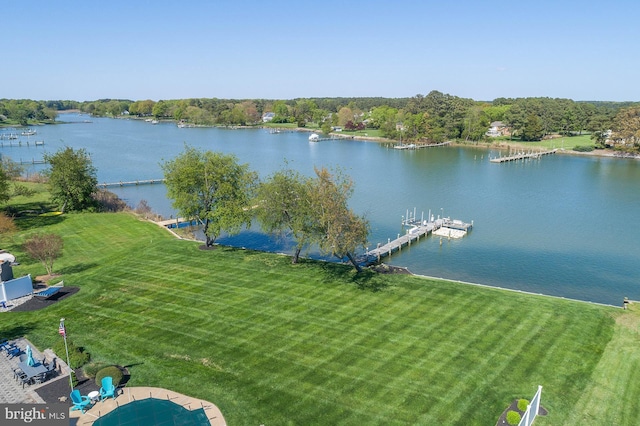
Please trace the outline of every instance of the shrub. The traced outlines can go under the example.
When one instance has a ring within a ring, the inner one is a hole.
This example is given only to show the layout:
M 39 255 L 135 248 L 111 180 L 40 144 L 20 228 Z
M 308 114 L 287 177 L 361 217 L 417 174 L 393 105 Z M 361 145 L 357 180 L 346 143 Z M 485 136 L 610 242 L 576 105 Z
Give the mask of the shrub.
M 13 188 L 13 196 L 17 196 L 32 197 L 37 192 L 33 189 L 29 188 L 26 186 L 18 183 L 14 183 Z
M 506 416 L 506 420 L 508 424 L 514 426 L 519 424 L 521 420 L 521 416 L 518 412 L 511 410 L 509 411 L 508 411 Z
M 108 364 L 101 362 L 92 362 L 87 364 L 83 367 L 83 371 L 85 375 L 86 376 L 92 378 L 96 377 L 97 373 L 101 370 L 108 366 Z
M 128 208 L 126 202 L 119 198 L 115 193 L 108 191 L 104 189 L 100 189 L 92 194 L 93 199 L 97 202 L 101 211 L 108 212 L 115 212 L 124 211 Z
M 13 218 L 7 216 L 3 213 L 0 212 L 0 234 L 8 234 L 17 230 L 17 228 L 13 219 Z
M 592 146 L 574 146 L 573 151 L 580 152 L 590 152 L 594 150 L 594 147 Z
M 529 401 L 525 399 L 519 399 L 517 405 L 518 410 L 525 412 L 529 403 Z
M 68 350 L 70 367 L 73 369 L 78 368 L 82 366 L 88 362 L 90 358 L 90 354 L 84 350 L 84 348 L 75 346 L 71 339 L 67 338 L 67 346 Z M 59 338 L 52 348 L 55 354 L 62 360 L 66 361 L 66 357 L 64 340 Z
M 123 374 L 121 370 L 116 366 L 108 366 L 98 371 L 95 377 L 95 381 L 98 386 L 101 386 L 101 382 L 103 378 L 108 376 L 112 377 L 113 385 L 117 387 L 121 383 L 123 378 Z

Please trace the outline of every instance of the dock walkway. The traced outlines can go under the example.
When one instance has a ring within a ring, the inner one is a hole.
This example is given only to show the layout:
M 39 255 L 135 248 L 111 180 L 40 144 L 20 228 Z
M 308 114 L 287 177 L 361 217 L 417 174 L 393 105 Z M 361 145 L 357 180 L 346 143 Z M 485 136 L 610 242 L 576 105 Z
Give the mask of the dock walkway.
M 118 187 L 138 185 L 143 185 L 160 183 L 164 183 L 166 179 L 148 179 L 146 180 L 125 181 L 106 183 L 98 183 L 97 186 L 101 188 L 114 187 Z
M 394 252 L 399 251 L 406 245 L 410 246 L 413 241 L 419 241 L 421 237 L 426 236 L 441 226 L 440 219 L 435 222 L 429 222 L 425 225 L 417 225 L 408 230 L 405 235 L 402 235 L 393 240 L 388 240 L 387 244 L 382 245 L 378 244 L 378 247 L 365 253 L 365 258 L 370 261 L 377 261 L 379 262 L 382 257 L 390 256 Z
M 442 237 L 451 238 L 462 238 L 473 226 L 473 222 L 467 223 L 449 218 L 445 217 L 434 219 L 430 210 L 427 216 L 427 220 L 424 219 L 424 212 L 421 219 L 417 219 L 415 208 L 412 216 L 408 209 L 406 219 L 403 215 L 402 225 L 407 228 L 404 235 L 398 234 L 397 238 L 393 240 L 389 238 L 386 244 L 378 244 L 376 248 L 371 250 L 367 250 L 363 256 L 362 263 L 368 265 L 378 262 L 384 257 L 391 256 L 394 252 L 401 251 L 404 246 L 409 246 L 414 242 L 418 242 L 422 237 L 426 237 L 431 233 Z
M 451 141 L 447 141 L 445 142 L 430 144 L 423 143 L 413 144 L 414 143 L 408 144 L 401 144 L 393 146 L 394 149 L 405 150 L 409 149 L 410 150 L 425 148 L 437 147 L 449 145 L 451 144 Z
M 557 148 L 552 150 L 535 152 L 522 152 L 508 156 L 502 157 L 502 156 L 494 158 L 490 158 L 490 162 L 497 163 L 501 163 L 505 162 L 521 160 L 521 159 L 538 158 L 545 155 L 555 154 L 557 152 Z

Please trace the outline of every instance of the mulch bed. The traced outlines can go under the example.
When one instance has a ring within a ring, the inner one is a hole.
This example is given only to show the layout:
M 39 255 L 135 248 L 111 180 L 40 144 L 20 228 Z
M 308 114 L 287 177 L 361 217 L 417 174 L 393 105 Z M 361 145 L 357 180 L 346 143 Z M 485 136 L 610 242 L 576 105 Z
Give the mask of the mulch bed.
M 16 307 L 11 310 L 13 312 L 22 312 L 35 311 L 44 308 L 67 298 L 78 292 L 81 289 L 78 287 L 64 287 L 59 291 L 47 299 L 36 297 L 35 296 L 26 302 Z
M 34 391 L 47 403 L 61 403 L 60 397 L 64 397 L 71 407 L 71 404 L 69 397 L 71 390 L 68 377 L 57 379 L 55 379 L 48 384 L 46 384 Z M 84 376 L 82 369 L 76 369 L 75 372 L 78 382 L 74 388 L 80 391 L 81 395 L 87 395 L 93 391 L 99 391 L 100 387 L 96 384 L 94 379 Z M 129 371 L 123 367 L 119 367 L 123 373 L 123 378 L 120 387 L 125 386 L 130 377 Z
M 509 426 L 506 420 L 507 413 L 510 411 L 516 411 L 522 416 L 525 412 L 518 410 L 518 403 L 519 399 L 515 399 L 507 409 L 505 409 L 495 426 Z M 548 411 L 540 405 L 538 411 L 538 416 L 546 416 L 548 413 Z

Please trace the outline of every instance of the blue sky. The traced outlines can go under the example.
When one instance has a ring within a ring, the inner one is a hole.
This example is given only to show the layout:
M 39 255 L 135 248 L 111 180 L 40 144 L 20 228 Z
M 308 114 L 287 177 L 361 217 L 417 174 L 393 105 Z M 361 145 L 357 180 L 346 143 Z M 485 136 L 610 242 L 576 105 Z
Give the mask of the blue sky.
M 151 99 L 155 100 L 198 97 L 290 99 L 300 97 L 407 97 L 436 91 L 477 100 L 492 100 L 498 97 L 525 97 L 540 96 L 587 100 L 640 101 L 640 3 L 636 0 L 614 0 L 606 2 L 558 1 L 441 0 L 349 1 L 232 0 L 193 1 L 137 0 L 127 1 L 1 0 L 1 37 L 0 98 L 96 100 L 102 98 Z

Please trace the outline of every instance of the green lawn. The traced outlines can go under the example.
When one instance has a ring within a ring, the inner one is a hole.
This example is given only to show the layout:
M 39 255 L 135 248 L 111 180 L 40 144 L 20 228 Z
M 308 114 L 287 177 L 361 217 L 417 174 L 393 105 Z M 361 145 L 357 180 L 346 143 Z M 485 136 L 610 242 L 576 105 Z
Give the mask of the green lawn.
M 570 150 L 577 146 L 584 147 L 594 147 L 594 142 L 591 138 L 591 134 L 584 134 L 582 135 L 561 137 L 539 141 L 526 142 L 522 142 L 516 139 L 512 141 L 509 137 L 504 137 L 492 139 L 488 141 L 493 144 L 506 144 L 528 148 L 563 149 Z
M 229 425 L 424 424 L 492 425 L 515 397 L 531 398 L 539 385 L 544 386 L 542 401 L 550 416 L 535 421 L 537 425 L 604 424 L 635 425 L 640 391 L 638 313 L 608 307 L 403 275 L 354 274 L 349 267 L 309 261 L 293 266 L 285 256 L 225 248 L 202 252 L 197 243 L 176 239 L 162 228 L 123 214 L 68 214 L 37 226 L 64 236 L 65 254 L 55 265 L 67 285 L 81 287 L 79 294 L 39 312 L 1 314 L 0 336 L 25 335 L 41 349 L 54 345 L 59 318 L 65 317 L 70 339 L 90 352 L 93 360 L 130 366 L 132 376 L 129 385 L 164 387 L 218 404 Z M 29 230 L 10 237 L 0 236 L 0 246 L 16 254 L 21 262 L 14 274 L 41 274 L 45 270 L 22 255 L 21 244 Z

